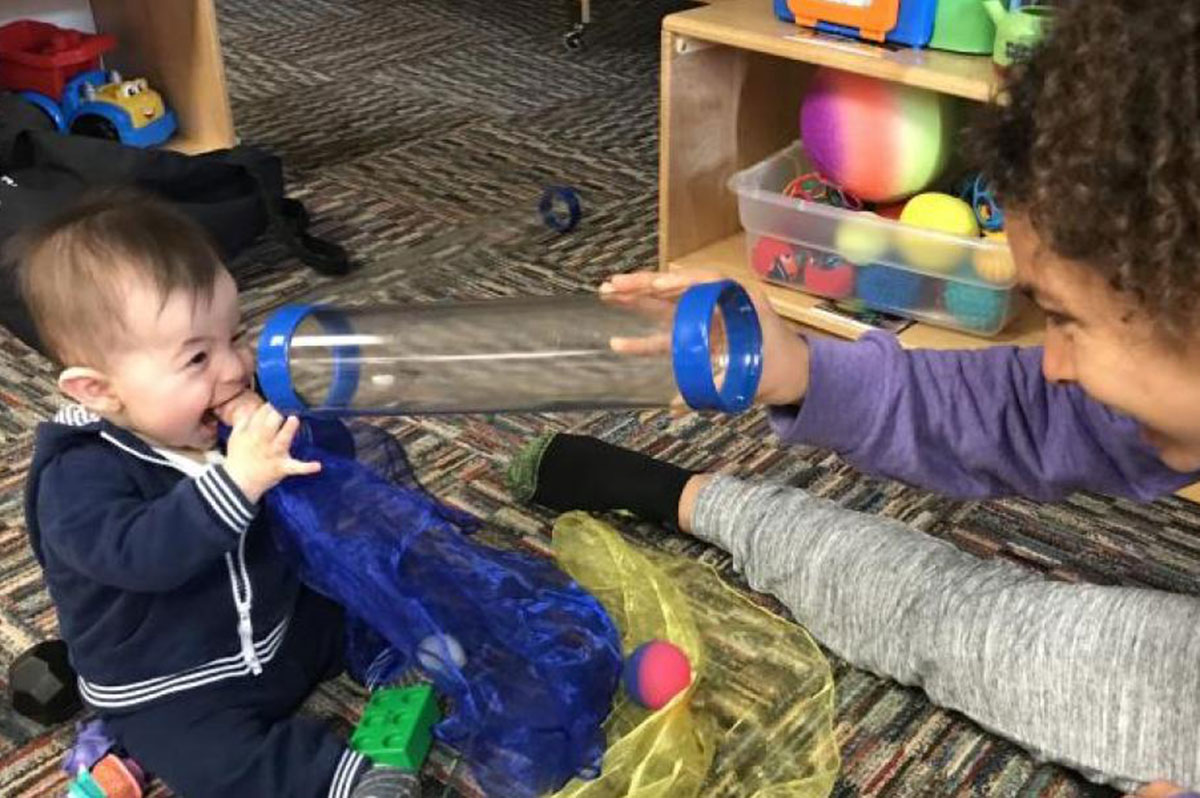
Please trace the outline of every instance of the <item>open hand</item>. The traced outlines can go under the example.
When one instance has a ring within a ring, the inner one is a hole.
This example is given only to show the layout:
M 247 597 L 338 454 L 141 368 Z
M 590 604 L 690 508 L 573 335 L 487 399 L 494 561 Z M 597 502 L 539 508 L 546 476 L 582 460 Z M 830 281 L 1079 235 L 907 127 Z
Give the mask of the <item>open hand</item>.
M 290 454 L 290 448 L 299 427 L 299 419 L 293 416 L 286 419 L 269 404 L 263 403 L 253 410 L 248 403 L 238 408 L 227 445 L 225 469 L 249 501 L 257 502 L 265 492 L 288 476 L 319 473 L 321 467 L 319 462 L 304 462 L 293 459 Z
M 744 285 L 755 307 L 763 334 L 763 372 L 756 398 L 761 404 L 784 405 L 797 403 L 806 393 L 808 381 L 808 348 L 806 342 L 790 328 L 774 310 L 757 287 Z M 600 296 L 617 301 L 629 301 L 637 298 L 676 299 L 693 285 L 725 279 L 720 273 L 703 271 L 684 271 L 675 273 L 641 272 L 613 276 L 600 287 Z M 612 346 L 615 351 L 631 353 L 660 353 L 669 351 L 671 343 L 667 333 L 653 338 L 614 339 Z

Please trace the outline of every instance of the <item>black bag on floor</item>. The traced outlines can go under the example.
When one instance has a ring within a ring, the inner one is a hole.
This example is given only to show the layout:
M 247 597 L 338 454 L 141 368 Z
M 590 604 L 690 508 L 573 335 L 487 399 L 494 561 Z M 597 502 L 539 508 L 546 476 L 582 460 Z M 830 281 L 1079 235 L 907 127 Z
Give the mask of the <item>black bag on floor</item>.
M 46 118 L 31 105 L 12 95 L 0 95 L 0 246 L 20 230 L 51 217 L 77 199 L 86 189 L 110 186 L 135 186 L 164 198 L 205 228 L 225 258 L 231 258 L 267 231 L 305 264 L 324 274 L 340 275 L 349 272 L 350 264 L 344 248 L 307 234 L 308 218 L 302 203 L 285 197 L 282 165 L 279 158 L 260 149 L 242 146 L 191 157 L 166 150 L 142 150 L 106 140 L 55 133 Z M 33 347 L 41 348 L 27 313 L 16 292 L 10 268 L 0 274 L 0 322 Z

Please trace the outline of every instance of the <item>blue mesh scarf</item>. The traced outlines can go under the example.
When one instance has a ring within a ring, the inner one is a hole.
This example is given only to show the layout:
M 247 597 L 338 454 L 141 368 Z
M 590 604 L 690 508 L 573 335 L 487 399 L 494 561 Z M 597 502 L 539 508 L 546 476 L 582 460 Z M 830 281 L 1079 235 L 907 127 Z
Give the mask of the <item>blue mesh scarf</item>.
M 418 485 L 401 447 L 387 432 L 361 424 L 350 429 L 337 422 L 306 421 L 293 450 L 297 458 L 322 462 L 320 475 L 286 480 L 266 495 L 271 524 L 282 549 L 295 560 L 304 583 L 346 607 L 349 622 L 348 661 L 351 673 L 365 683 L 384 683 L 421 663 L 450 708 L 435 735 L 461 753 L 488 796 L 532 796 L 558 788 L 573 776 L 595 776 L 606 746 L 601 725 L 609 712 L 621 665 L 619 634 L 601 604 L 549 561 L 482 545 L 465 536 L 479 526 L 476 518 L 441 504 Z M 460 668 L 445 641 L 447 634 L 460 644 L 466 659 Z

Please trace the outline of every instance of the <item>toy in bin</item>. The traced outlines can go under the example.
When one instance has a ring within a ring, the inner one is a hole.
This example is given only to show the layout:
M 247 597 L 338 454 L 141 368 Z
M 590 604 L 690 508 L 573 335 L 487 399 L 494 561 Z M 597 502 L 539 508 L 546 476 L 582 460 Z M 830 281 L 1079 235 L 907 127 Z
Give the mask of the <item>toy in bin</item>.
M 19 21 L 0 28 L 0 86 L 17 91 L 23 98 L 43 111 L 59 131 L 119 141 L 126 145 L 144 148 L 160 145 L 168 140 L 178 128 L 175 115 L 167 108 L 160 94 L 149 86 L 144 78 L 125 80 L 115 71 L 107 72 L 99 68 L 99 56 L 117 44 L 113 37 L 87 34 L 33 21 Z

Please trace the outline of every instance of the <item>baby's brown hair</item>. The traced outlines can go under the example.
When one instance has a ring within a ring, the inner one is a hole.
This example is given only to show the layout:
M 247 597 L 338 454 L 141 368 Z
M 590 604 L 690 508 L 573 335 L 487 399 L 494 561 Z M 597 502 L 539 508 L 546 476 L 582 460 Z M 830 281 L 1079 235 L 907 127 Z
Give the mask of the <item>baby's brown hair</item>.
M 8 258 L 17 268 L 17 284 L 45 350 L 60 365 L 103 365 L 106 353 L 121 344 L 124 315 L 123 290 L 132 278 L 154 286 L 164 305 L 174 292 L 184 290 L 199 300 L 210 299 L 222 264 L 205 231 L 180 211 L 146 193 L 130 189 L 110 189 L 86 196 L 78 204 L 17 237 Z
M 1002 204 L 1027 214 L 1043 242 L 1059 256 L 1084 262 L 1101 273 L 1116 289 L 1130 293 L 1166 333 L 1191 339 L 1200 327 L 1200 0 L 1077 0 L 1061 4 L 1053 35 L 1028 64 L 1015 70 L 1007 87 L 1007 103 L 988 106 L 968 138 L 969 155 L 995 183 Z

